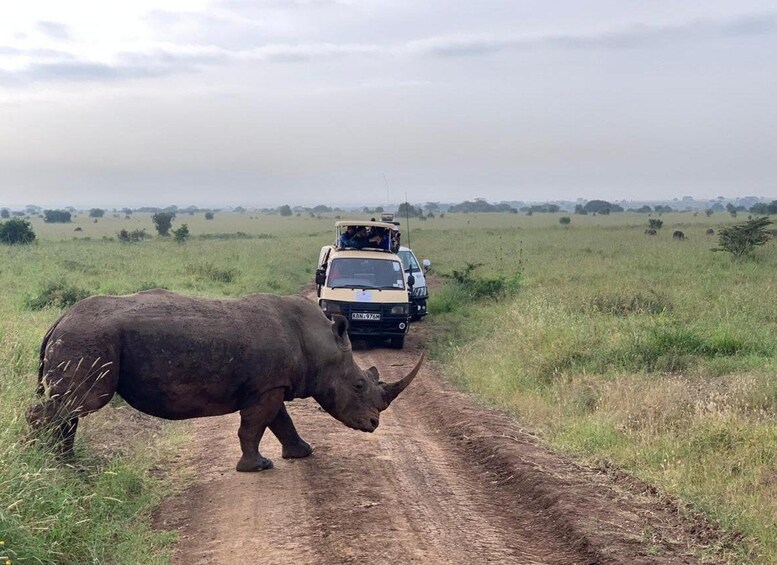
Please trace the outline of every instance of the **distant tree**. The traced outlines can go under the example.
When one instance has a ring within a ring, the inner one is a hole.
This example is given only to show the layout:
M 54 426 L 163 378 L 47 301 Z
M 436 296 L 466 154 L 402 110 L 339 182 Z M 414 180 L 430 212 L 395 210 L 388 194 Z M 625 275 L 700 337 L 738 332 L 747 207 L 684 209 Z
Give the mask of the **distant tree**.
M 134 211 L 130 208 L 124 207 L 126 208 L 122 208 L 121 212 L 128 216 L 132 214 L 133 212 Z
M 562 225 L 569 225 L 571 222 L 571 218 L 567 216 L 561 216 L 559 219 L 559 223 Z
M 420 207 L 416 207 L 406 202 L 399 205 L 396 216 L 400 218 L 403 218 L 408 216 L 413 217 L 417 217 L 422 215 L 424 213 Z
M 378 206 L 374 208 L 375 213 L 382 213 L 384 212 L 384 208 L 382 206 Z
M 581 204 L 577 204 L 575 207 L 574 212 L 576 214 L 583 215 L 587 215 L 588 211 Z
M 611 212 L 623 212 L 624 210 L 621 206 L 602 200 L 590 200 L 583 207 L 584 210 L 589 213 L 608 214 Z
M 25 219 L 20 219 L 14 218 L 6 221 L 0 224 L 0 243 L 9 245 L 26 244 L 33 242 L 36 237 L 29 221 Z
M 480 213 L 503 212 L 509 212 L 512 207 L 509 203 L 503 202 L 496 204 L 491 204 L 482 198 L 478 198 L 473 201 L 467 201 L 451 206 L 447 211 L 454 213 Z M 419 208 L 419 213 L 421 212 Z
M 767 215 L 777 214 L 777 200 L 775 200 L 770 203 L 763 202 L 754 204 L 749 211 L 754 214 Z
M 657 230 L 661 229 L 663 225 L 663 220 L 652 218 L 648 220 L 649 228 Z
M 292 216 L 293 213 L 291 207 L 288 205 L 283 205 L 278 209 L 279 213 L 281 216 L 286 217 Z
M 328 206 L 324 205 L 316 205 L 312 210 L 315 214 L 319 214 L 332 212 L 332 208 Z M 366 213 L 370 213 L 367 208 Z
M 235 213 L 241 213 L 241 214 L 246 212 L 246 209 L 240 206 L 239 206 L 233 209 L 234 214 Z
M 44 222 L 49 223 L 67 223 L 71 222 L 71 212 L 64 210 L 44 210 Z
M 560 207 L 555 204 L 543 203 L 545 204 L 536 204 L 522 207 L 521 211 L 527 212 L 530 211 L 533 213 L 556 213 L 560 211 Z
M 716 202 L 710 206 L 710 209 L 715 212 L 723 212 L 725 209 L 724 205 L 720 202 Z
M 652 210 L 650 206 L 648 205 L 643 205 L 643 206 L 635 210 L 638 213 L 648 213 L 652 212 Z
M 89 217 L 94 218 L 101 218 L 105 215 L 105 210 L 98 208 L 92 208 L 89 212 Z
M 712 250 L 715 251 L 725 251 L 731 253 L 736 257 L 743 257 L 752 253 L 755 247 L 763 245 L 770 239 L 770 235 L 766 227 L 771 224 L 771 220 L 767 217 L 760 217 L 748 221 L 744 223 L 726 227 L 719 230 L 719 247 Z
M 213 220 L 214 218 L 214 213 L 209 211 L 204 214 L 204 218 L 207 220 Z
M 428 214 L 426 215 L 438 213 L 440 209 L 439 203 L 437 202 L 426 202 L 423 207 L 424 211 Z
M 6 219 L 10 218 L 10 210 L 7 208 L 2 208 L 2 210 L 0 210 L 0 218 Z
M 157 231 L 160 236 L 168 236 L 171 228 L 172 222 L 175 217 L 175 212 L 157 212 L 152 217 L 152 221 Z
M 190 233 L 187 224 L 183 223 L 178 229 L 172 231 L 174 241 L 178 243 L 184 243 L 190 238 Z
M 707 217 L 711 217 L 709 216 L 713 215 L 714 211 L 710 208 L 705 210 L 705 214 Z

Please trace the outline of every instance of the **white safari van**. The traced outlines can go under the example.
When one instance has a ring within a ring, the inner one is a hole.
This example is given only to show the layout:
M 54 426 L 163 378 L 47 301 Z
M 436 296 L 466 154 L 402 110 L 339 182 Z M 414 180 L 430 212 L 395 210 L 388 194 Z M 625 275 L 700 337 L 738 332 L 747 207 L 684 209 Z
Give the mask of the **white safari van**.
M 316 283 L 319 304 L 326 315 L 339 314 L 347 318 L 349 323 L 349 336 L 362 338 L 389 339 L 393 347 L 402 349 L 411 316 L 410 294 L 414 280 L 412 276 L 406 277 L 402 262 L 395 252 L 399 247 L 399 235 L 397 226 L 383 222 L 353 220 L 336 222 L 336 244 L 325 246 L 321 249 L 316 274 Z
M 431 266 L 431 262 L 427 259 L 423 261 L 423 269 L 412 250 L 406 246 L 401 246 L 397 253 L 401 260 L 406 276 L 414 276 L 414 284 L 411 293 L 411 320 L 418 320 L 427 315 L 428 311 L 427 306 L 429 295 L 425 277 L 425 271 L 428 271 Z

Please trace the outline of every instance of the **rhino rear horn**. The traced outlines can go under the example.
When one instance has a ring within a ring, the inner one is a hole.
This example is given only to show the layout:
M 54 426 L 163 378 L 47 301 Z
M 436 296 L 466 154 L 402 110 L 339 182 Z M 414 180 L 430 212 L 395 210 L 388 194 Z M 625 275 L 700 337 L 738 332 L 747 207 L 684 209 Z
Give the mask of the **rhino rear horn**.
M 425 355 L 423 351 L 421 356 L 412 370 L 405 377 L 398 381 L 391 383 L 381 383 L 380 385 L 383 390 L 383 398 L 385 405 L 383 409 L 387 408 L 390 404 L 413 380 L 419 371 Z

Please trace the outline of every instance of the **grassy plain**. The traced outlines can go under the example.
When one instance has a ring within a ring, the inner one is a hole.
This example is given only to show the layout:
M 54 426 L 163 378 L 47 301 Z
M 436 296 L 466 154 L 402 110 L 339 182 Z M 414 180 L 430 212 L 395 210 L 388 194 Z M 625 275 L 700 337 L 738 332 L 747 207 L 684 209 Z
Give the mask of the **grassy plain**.
M 514 414 L 550 444 L 592 461 L 611 461 L 712 515 L 728 529 L 743 532 L 749 549 L 733 556 L 744 561 L 777 562 L 777 433 L 777 303 L 774 299 L 777 243 L 771 241 L 750 260 L 735 262 L 726 254 L 710 252 L 717 240 L 704 235 L 705 229 L 735 222 L 727 215 L 663 214 L 664 227 L 655 238 L 643 234 L 648 217 L 629 213 L 606 216 L 572 216 L 571 225 L 561 226 L 556 215 L 460 214 L 413 223 L 403 236 L 421 259 L 430 258 L 438 275 L 479 263 L 474 276 L 520 279 L 519 290 L 497 301 L 468 302 L 452 283 L 432 293 L 432 316 L 423 322 L 436 328 L 435 353 L 457 383 Z M 256 292 L 293 293 L 310 281 L 320 246 L 332 240 L 332 218 L 258 216 L 247 214 L 217 214 L 213 221 L 182 215 L 173 224 L 187 223 L 194 238 L 183 245 L 157 238 L 130 245 L 111 240 L 120 228 L 153 230 L 149 215 L 92 220 L 81 214 L 70 224 L 33 223 L 40 242 L 28 247 L 0 247 L 0 428 L 6 430 L 0 448 L 0 537 L 18 557 L 58 562 L 155 560 L 170 539 L 150 531 L 148 515 L 159 495 L 159 481 L 149 479 L 153 465 L 170 456 L 175 443 L 158 438 L 106 457 L 89 456 L 101 430 L 93 425 L 77 442 L 87 467 L 62 473 L 46 455 L 23 443 L 23 411 L 32 398 L 39 340 L 61 309 L 32 310 L 57 287 L 90 293 L 124 293 L 159 286 L 191 294 L 233 296 Z M 688 241 L 672 241 L 671 231 L 684 230 Z M 96 491 L 107 506 L 93 506 Z M 126 547 L 141 552 L 124 559 Z
M 186 216 L 173 225 L 187 222 L 195 237 L 184 245 L 157 238 L 130 245 L 104 239 L 114 237 L 120 228 L 153 230 L 149 215 L 138 215 L 129 220 L 105 217 L 96 223 L 82 215 L 72 224 L 47 224 L 32 220 L 39 242 L 28 246 L 0 246 L 0 403 L 0 542 L 0 555 L 14 562 L 71 563 L 140 563 L 167 562 L 166 551 L 172 536 L 151 529 L 151 511 L 172 486 L 171 480 L 160 481 L 158 469 L 175 469 L 174 454 L 184 432 L 179 425 L 146 428 L 108 421 L 101 412 L 84 419 L 77 443 L 79 467 L 61 467 L 50 454 L 26 443 L 24 412 L 33 400 L 40 339 L 62 310 L 58 306 L 39 308 L 49 302 L 57 303 L 69 295 L 122 294 L 158 286 L 186 293 L 215 296 L 235 296 L 258 292 L 293 293 L 310 280 L 321 243 L 332 239 L 332 220 L 263 218 L 255 220 L 246 215 L 218 216 L 212 221 Z M 239 239 L 221 239 L 227 231 L 231 237 L 243 231 Z M 120 402 L 113 402 L 118 409 L 127 408 Z M 198 235 L 212 234 L 207 240 Z
M 549 444 L 596 462 L 612 462 L 709 514 L 729 530 L 743 532 L 747 547 L 731 547 L 732 558 L 747 562 L 777 563 L 777 343 L 777 242 L 771 241 L 749 260 L 735 262 L 728 254 L 711 252 L 718 239 L 704 235 L 707 228 L 736 222 L 727 215 L 664 214 L 664 227 L 656 237 L 644 236 L 645 215 L 573 216 L 570 226 L 560 226 L 557 216 L 537 215 L 530 217 L 456 217 L 425 225 L 414 235 L 417 252 L 431 257 L 441 272 L 476 262 L 483 277 L 523 272 L 521 290 L 499 302 L 464 308 L 451 285 L 432 297 L 430 322 L 439 328 L 455 328 L 440 333 L 436 351 L 444 361 L 449 375 L 464 387 L 515 414 L 524 426 L 540 434 Z M 674 241 L 670 235 L 675 228 L 685 231 L 688 241 Z

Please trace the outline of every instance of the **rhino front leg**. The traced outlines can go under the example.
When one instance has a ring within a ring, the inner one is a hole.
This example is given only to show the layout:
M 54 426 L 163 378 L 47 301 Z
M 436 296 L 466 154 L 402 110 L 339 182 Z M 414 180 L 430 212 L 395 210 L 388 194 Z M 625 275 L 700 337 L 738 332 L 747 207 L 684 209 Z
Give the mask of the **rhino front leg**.
M 283 389 L 274 389 L 263 394 L 260 398 L 258 403 L 240 411 L 241 421 L 238 433 L 242 452 L 242 456 L 236 467 L 236 471 L 247 472 L 259 471 L 273 467 L 272 461 L 261 456 L 258 449 L 259 443 L 265 430 L 283 405 Z
M 295 458 L 303 458 L 309 456 L 313 451 L 310 445 L 301 438 L 298 433 L 289 414 L 286 409 L 285 405 L 282 405 L 276 416 L 269 425 L 270 429 L 282 444 L 282 456 L 284 459 Z

